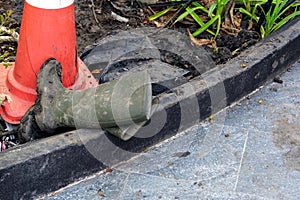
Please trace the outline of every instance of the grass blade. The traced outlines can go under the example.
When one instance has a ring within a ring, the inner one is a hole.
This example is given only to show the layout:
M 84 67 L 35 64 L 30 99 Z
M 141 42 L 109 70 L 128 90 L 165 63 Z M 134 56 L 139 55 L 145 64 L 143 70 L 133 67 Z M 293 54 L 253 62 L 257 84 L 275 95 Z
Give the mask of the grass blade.
M 151 21 L 156 19 L 164 15 L 172 9 L 173 9 L 174 6 L 171 6 L 153 15 L 149 16 L 149 18 L 147 19 L 151 20 Z
M 196 31 L 192 34 L 194 37 L 198 35 L 204 31 L 208 29 L 208 26 L 209 28 L 212 24 L 216 23 L 215 22 L 219 17 L 220 16 L 216 16 L 213 18 Z
M 287 16 L 274 26 L 273 27 L 271 30 L 271 32 L 275 31 L 277 30 L 290 20 L 298 15 L 300 15 L 300 11 L 297 11 Z
M 201 19 L 195 12 L 191 12 L 190 14 L 192 17 L 201 27 L 205 25 L 205 24 Z M 212 31 L 208 29 L 206 31 L 209 33 L 213 35 L 214 35 L 216 34 Z M 186 8 L 188 10 L 191 8 Z
M 182 14 L 176 19 L 175 23 L 179 21 L 184 19 L 187 15 L 189 15 L 193 12 L 202 8 L 196 7 L 194 8 L 189 8 L 185 9 L 188 10 Z

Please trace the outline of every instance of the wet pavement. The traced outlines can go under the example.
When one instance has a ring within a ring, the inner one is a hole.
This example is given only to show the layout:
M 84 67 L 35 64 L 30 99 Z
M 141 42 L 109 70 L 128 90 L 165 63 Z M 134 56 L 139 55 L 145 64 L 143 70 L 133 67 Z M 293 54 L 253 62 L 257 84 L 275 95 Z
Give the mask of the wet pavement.
M 280 199 L 299 199 L 300 193 L 300 84 L 300 61 L 299 61 L 281 76 L 279 81 L 271 83 L 247 98 L 219 113 L 209 120 L 201 123 L 156 146 L 148 151 L 134 158 L 115 166 L 111 170 L 107 170 L 52 194 L 46 199 L 50 200 L 69 199 L 114 199 L 118 200 L 153 199 Z

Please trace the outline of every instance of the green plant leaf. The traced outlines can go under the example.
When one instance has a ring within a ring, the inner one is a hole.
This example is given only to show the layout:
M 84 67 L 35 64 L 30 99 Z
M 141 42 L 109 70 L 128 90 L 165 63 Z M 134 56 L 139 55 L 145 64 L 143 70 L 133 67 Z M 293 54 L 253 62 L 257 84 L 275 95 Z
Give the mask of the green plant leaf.
M 5 61 L 6 59 L 9 55 L 9 53 L 7 52 L 5 52 L 1 55 L 0 53 L 0 63 Z
M 217 4 L 215 3 L 211 5 L 209 9 L 208 15 L 209 17 L 213 17 L 214 14 L 213 13 L 217 6 Z
M 265 30 L 263 26 L 260 27 L 261 37 L 264 38 L 265 36 Z
M 205 25 L 205 24 L 201 19 L 195 12 L 191 12 L 190 14 L 192 17 L 201 27 Z M 214 35 L 216 34 L 212 31 L 208 29 L 206 31 L 211 34 Z M 186 7 L 187 10 L 192 9 L 188 7 L 187 9 Z
M 221 25 L 221 17 L 218 17 L 217 32 L 216 30 L 215 38 L 215 40 L 218 35 L 220 31 Z
M 9 9 L 7 12 L 7 17 L 10 17 L 12 13 L 12 9 Z
M 203 12 L 208 13 L 209 11 L 203 6 L 199 3 L 197 2 L 192 2 L 192 5 L 196 7 L 200 7 Z
M 282 10 L 285 5 L 286 4 L 288 0 L 282 0 L 284 1 L 278 0 L 276 2 L 276 4 L 272 14 L 273 23 L 279 18 L 281 14 L 284 14 L 282 13 L 286 11 Z
M 290 9 L 296 5 L 298 5 L 299 2 L 297 2 L 293 3 L 286 7 L 284 6 L 287 4 L 288 0 L 277 0 L 272 2 L 275 3 L 275 7 L 274 8 L 269 10 L 266 14 L 262 8 L 262 12 L 264 13 L 266 20 L 265 26 L 264 27 L 260 27 L 262 38 L 266 37 L 267 36 L 271 33 L 277 30 L 290 20 L 296 16 L 299 15 L 299 11 L 296 11 L 281 19 L 282 15 L 283 15 Z
M 197 23 L 201 26 L 203 26 L 205 24 L 201 19 L 195 12 L 191 12 L 190 14 Z M 185 8 L 189 11 L 191 9 L 189 8 Z
M 186 9 L 187 11 L 183 13 L 176 19 L 175 23 L 182 20 L 188 15 L 189 15 L 196 10 L 197 10 L 201 9 L 198 7 L 194 7 L 196 8 L 191 8 L 187 9 L 189 8 Z
M 279 29 L 280 28 L 286 23 L 290 20 L 298 15 L 300 15 L 300 11 L 297 11 L 289 15 L 284 18 L 279 22 L 275 25 L 273 27 L 271 30 L 271 32 L 273 32 Z
M 291 3 L 291 7 L 295 7 L 300 6 L 300 0 L 298 3 L 297 1 L 295 2 L 292 4 Z
M 250 20 L 255 20 L 257 23 L 259 19 L 259 17 L 254 14 L 249 12 L 243 8 L 239 8 L 239 12 L 240 12 L 247 15 L 252 19 Z
M 147 19 L 151 20 L 151 21 L 156 19 L 164 15 L 172 9 L 173 9 L 174 6 L 171 6 L 153 15 L 149 16 L 149 18 Z
M 12 63 L 2 63 L 5 68 L 7 68 L 13 65 Z
M 299 4 L 296 2 L 292 4 L 291 4 L 284 9 L 278 13 L 276 19 L 278 19 L 291 8 L 295 6 L 293 5 L 295 5 Z M 285 4 L 280 8 L 282 9 Z M 300 1 L 299 3 L 300 4 Z
M 1 25 L 3 25 L 5 21 L 4 18 L 4 16 L 2 15 L 0 15 L 0 19 Z
M 215 21 L 221 16 L 216 16 L 209 21 L 203 26 L 197 30 L 192 34 L 194 37 L 200 34 L 204 31 L 208 29 L 208 27 L 210 27 L 213 23 L 214 25 Z

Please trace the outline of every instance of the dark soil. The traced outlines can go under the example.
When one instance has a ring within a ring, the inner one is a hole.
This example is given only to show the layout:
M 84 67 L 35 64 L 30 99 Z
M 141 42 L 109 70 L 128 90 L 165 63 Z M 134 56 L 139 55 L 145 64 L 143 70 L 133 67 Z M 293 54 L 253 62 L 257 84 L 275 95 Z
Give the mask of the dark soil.
M 107 0 L 76 0 L 75 5 L 76 28 L 77 34 L 77 46 L 79 55 L 84 51 L 85 47 L 92 44 L 108 35 L 116 33 L 121 30 L 127 30 L 139 27 L 155 26 L 155 23 L 149 21 L 147 17 L 151 15 L 150 9 L 146 7 L 142 7 L 137 1 Z M 246 48 L 254 44 L 259 40 L 259 36 L 256 32 L 244 30 L 235 35 L 230 35 L 222 31 L 216 40 L 216 45 L 218 48 L 218 52 L 217 52 L 207 46 L 207 50 L 213 52 L 213 59 L 216 64 L 224 63 L 229 59 L 237 55 Z M 5 26 L 9 28 L 14 29 L 19 32 L 22 14 L 23 5 L 23 1 L 11 0 L 8 1 L 0 0 L 0 14 L 1 14 L 12 8 L 13 12 L 9 22 Z M 14 61 L 16 52 L 17 44 L 16 42 L 7 42 L 1 44 L 0 55 L 6 52 L 10 53 L 7 61 Z M 177 23 L 172 29 L 178 30 L 187 34 L 187 28 L 196 29 L 195 24 Z M 129 20 L 127 23 L 118 21 L 112 16 L 111 11 Z M 208 34 L 203 34 L 199 37 L 209 39 L 213 36 Z

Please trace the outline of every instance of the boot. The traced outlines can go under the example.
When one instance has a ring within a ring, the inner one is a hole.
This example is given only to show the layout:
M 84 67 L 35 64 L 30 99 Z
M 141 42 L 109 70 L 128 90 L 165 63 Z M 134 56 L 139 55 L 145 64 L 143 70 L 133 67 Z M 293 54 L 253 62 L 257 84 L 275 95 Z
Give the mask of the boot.
M 40 70 L 37 81 L 37 99 L 33 107 L 29 109 L 21 121 L 19 129 L 19 134 L 22 139 L 26 141 L 52 134 L 59 128 L 101 128 L 124 140 L 128 140 L 136 133 L 138 129 L 150 119 L 151 113 L 153 107 L 152 102 L 152 93 L 150 77 L 146 71 L 134 73 L 124 76 L 117 80 L 102 84 L 95 87 L 83 90 L 72 90 L 64 88 L 61 82 L 61 64 L 56 60 L 51 58 L 44 63 Z

